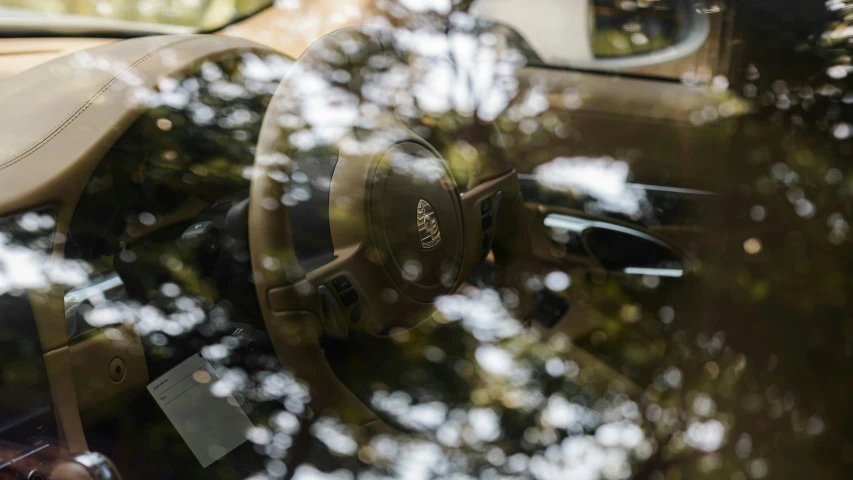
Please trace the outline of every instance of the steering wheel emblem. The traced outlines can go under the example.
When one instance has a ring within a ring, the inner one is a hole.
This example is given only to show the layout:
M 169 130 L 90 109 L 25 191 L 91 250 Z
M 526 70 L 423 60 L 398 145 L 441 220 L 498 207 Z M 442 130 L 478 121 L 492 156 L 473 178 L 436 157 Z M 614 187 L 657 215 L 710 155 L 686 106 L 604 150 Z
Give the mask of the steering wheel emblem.
M 417 225 L 420 236 L 421 246 L 423 250 L 428 250 L 438 245 L 441 241 L 441 233 L 436 214 L 429 202 L 421 197 L 417 205 Z

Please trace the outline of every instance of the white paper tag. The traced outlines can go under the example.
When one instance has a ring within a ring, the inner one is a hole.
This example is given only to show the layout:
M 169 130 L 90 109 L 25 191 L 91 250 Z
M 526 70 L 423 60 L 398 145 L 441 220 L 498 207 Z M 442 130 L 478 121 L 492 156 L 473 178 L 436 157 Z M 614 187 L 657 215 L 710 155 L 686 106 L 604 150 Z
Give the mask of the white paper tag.
M 219 398 L 213 395 L 210 390 L 210 386 L 219 379 L 210 363 L 198 353 L 187 359 L 148 385 L 147 389 L 164 412 L 203 467 L 206 467 L 246 441 L 246 433 L 253 425 L 248 417 L 231 395 Z

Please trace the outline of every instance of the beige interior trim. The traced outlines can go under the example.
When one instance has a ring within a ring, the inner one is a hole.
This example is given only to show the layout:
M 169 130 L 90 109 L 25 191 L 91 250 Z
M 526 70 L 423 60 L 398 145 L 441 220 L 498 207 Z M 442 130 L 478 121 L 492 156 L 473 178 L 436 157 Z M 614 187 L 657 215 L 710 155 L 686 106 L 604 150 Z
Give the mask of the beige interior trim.
M 142 111 L 130 102 L 141 90 L 155 88 L 158 79 L 209 56 L 241 49 L 271 50 L 249 41 L 216 36 L 196 36 L 144 37 L 101 46 L 87 51 L 85 56 L 66 56 L 0 81 L 0 101 L 5 113 L 0 119 L 0 182 L 5 186 L 0 193 L 0 212 L 8 212 L 42 204 L 55 204 L 75 200 L 100 158 Z
M 144 390 L 149 381 L 149 375 L 140 336 L 135 333 L 133 325 L 121 325 L 97 333 L 69 346 L 73 368 L 73 372 L 78 408 L 87 422 L 97 419 L 101 412 L 97 409 L 108 402 L 134 396 Z M 122 371 L 121 380 L 115 381 L 110 376 L 110 363 L 116 359 L 120 359 Z
M 79 413 L 72 364 L 71 352 L 67 347 L 63 347 L 44 354 L 45 361 L 54 409 L 61 437 L 70 452 L 82 452 L 88 450 L 87 444 Z
M 12 76 L 43 63 L 86 49 L 114 42 L 117 39 L 101 38 L 0 38 L 0 79 Z
M 740 115 L 749 111 L 749 105 L 744 99 L 728 90 L 716 90 L 708 86 L 691 86 L 681 83 L 600 73 L 589 73 L 576 71 L 530 67 L 525 67 L 518 70 L 519 81 L 527 85 L 541 85 L 547 93 L 552 110 L 559 111 L 587 112 L 656 121 L 690 124 L 690 115 L 707 107 L 716 109 L 725 103 L 729 103 L 730 115 Z M 568 95 L 576 95 L 575 105 L 567 105 Z M 629 96 L 619 92 L 630 92 Z

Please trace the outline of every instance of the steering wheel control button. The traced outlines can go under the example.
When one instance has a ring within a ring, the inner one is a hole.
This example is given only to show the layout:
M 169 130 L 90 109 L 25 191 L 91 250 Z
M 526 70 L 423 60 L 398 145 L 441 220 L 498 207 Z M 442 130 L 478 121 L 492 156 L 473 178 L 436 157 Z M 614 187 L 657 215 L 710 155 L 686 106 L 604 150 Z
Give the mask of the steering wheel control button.
M 413 301 L 432 304 L 438 296 L 450 293 L 461 271 L 464 241 L 461 199 L 452 175 L 445 161 L 429 148 L 413 141 L 405 141 L 392 146 L 376 160 L 369 182 L 369 218 L 372 240 L 380 254 L 376 257 L 400 292 Z
M 482 201 L 480 206 L 481 212 L 481 214 L 485 214 L 491 211 L 492 205 L 492 201 L 490 197 L 487 197 Z
M 354 324 L 361 320 L 362 314 L 361 308 L 359 306 L 355 306 L 353 309 L 350 313 L 350 321 L 353 325 Z
M 341 275 L 335 278 L 331 282 L 335 290 L 340 293 L 351 288 L 353 286 L 346 276 Z
M 182 233 L 180 241 L 184 245 L 188 247 L 198 249 L 207 254 L 215 253 L 219 248 L 220 239 L 218 230 L 212 221 L 202 221 L 194 224 L 189 227 Z
M 349 306 L 357 303 L 358 299 L 358 293 L 353 289 L 342 293 L 340 295 L 342 301 L 345 306 Z
M 322 285 L 317 289 L 320 305 L 320 319 L 326 334 L 335 338 L 345 338 L 348 333 L 348 326 L 343 317 L 343 312 L 330 290 Z
M 491 215 L 487 215 L 482 218 L 482 229 L 483 231 L 487 231 L 492 225 L 492 217 Z
M 121 358 L 117 357 L 110 362 L 109 367 L 109 376 L 112 381 L 116 383 L 121 382 L 124 378 L 126 373 L 126 369 L 124 361 Z

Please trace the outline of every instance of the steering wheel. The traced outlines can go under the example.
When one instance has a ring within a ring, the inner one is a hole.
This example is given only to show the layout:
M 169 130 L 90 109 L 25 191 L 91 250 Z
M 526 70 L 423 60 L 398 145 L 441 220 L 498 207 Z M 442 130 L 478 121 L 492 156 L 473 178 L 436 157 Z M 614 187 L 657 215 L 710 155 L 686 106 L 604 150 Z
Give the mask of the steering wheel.
M 405 86 L 394 85 L 403 70 L 396 67 L 404 58 L 386 30 L 352 27 L 335 32 L 315 42 L 295 63 L 279 85 L 264 118 L 252 173 L 249 208 L 249 238 L 255 285 L 264 320 L 282 365 L 308 384 L 315 413 L 331 408 L 346 422 L 365 426 L 377 418 L 336 376 L 323 354 L 322 345 L 325 338 L 343 339 L 355 330 L 383 338 L 416 326 L 434 314 L 436 298 L 454 293 L 491 250 L 497 266 L 509 264 L 514 256 L 530 248 L 517 174 L 504 157 L 480 152 L 464 165 L 451 167 L 435 145 L 408 127 L 399 111 L 412 105 L 400 99 Z M 483 138 L 494 138 L 492 126 L 479 125 Z M 442 60 L 442 68 L 452 68 L 450 60 Z

